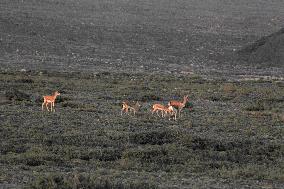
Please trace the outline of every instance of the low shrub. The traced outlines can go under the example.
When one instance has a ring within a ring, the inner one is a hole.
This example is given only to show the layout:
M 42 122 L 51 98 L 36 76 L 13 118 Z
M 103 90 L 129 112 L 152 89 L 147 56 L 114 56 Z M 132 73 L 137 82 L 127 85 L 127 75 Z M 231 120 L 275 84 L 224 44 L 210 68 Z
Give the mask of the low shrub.
M 129 139 L 131 143 L 138 144 L 142 144 L 142 145 L 146 144 L 157 145 L 161 145 L 167 143 L 171 143 L 175 141 L 176 141 L 177 134 L 173 132 L 171 130 L 167 130 L 159 131 L 161 130 L 157 130 L 153 131 L 147 131 L 136 133 L 130 134 Z
M 263 103 L 259 101 L 255 102 L 257 103 L 253 103 L 251 104 L 246 106 L 245 109 L 247 111 L 264 111 L 265 109 L 265 107 Z
M 141 97 L 141 101 L 143 102 L 156 101 L 161 101 L 164 99 L 161 97 L 157 96 L 153 94 L 147 94 L 149 95 L 145 95 Z
M 53 189 L 57 188 L 64 189 L 82 188 L 103 189 L 154 189 L 159 188 L 157 184 L 140 180 L 131 180 L 114 178 L 106 176 L 98 175 L 97 176 L 78 174 L 67 175 L 57 174 L 51 174 L 49 175 L 36 178 L 36 180 L 29 184 L 28 188 L 37 189 Z
M 5 92 L 6 99 L 7 97 L 9 100 L 22 101 L 30 101 L 30 94 L 28 94 L 22 91 L 15 89 L 11 89 Z

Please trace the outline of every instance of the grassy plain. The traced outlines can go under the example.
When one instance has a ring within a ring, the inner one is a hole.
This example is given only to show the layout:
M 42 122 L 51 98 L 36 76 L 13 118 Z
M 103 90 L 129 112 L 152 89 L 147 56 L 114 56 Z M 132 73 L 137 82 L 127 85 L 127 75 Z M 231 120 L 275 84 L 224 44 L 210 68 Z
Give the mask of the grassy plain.
M 2 93 L 0 110 L 1 114 L 1 182 L 32 186 L 36 188 L 57 187 L 87 186 L 107 188 L 169 188 L 206 187 L 213 186 L 218 188 L 250 186 L 254 189 L 266 184 L 275 187 L 283 186 L 283 131 L 284 116 L 283 107 L 284 101 L 283 97 L 284 89 L 283 83 L 275 81 L 247 81 L 229 82 L 222 80 L 206 80 L 196 76 L 176 76 L 149 74 L 110 73 L 104 72 L 96 74 L 31 72 L 2 72 L 0 76 Z M 153 116 L 149 111 L 153 103 L 166 103 L 171 99 L 179 99 L 187 93 L 194 106 L 192 111 L 185 109 L 177 121 L 171 121 Z M 41 111 L 42 94 L 50 94 L 55 90 L 59 90 L 62 94 L 57 100 L 55 113 Z M 125 99 L 142 102 L 142 107 L 137 116 L 127 115 L 120 116 L 121 101 Z
M 283 168 L 284 102 L 283 65 L 274 67 L 259 65 L 254 65 L 250 62 L 242 62 L 235 58 L 235 52 L 265 35 L 278 31 L 283 25 L 284 9 L 282 0 L 232 0 L 228 1 L 220 0 L 148 0 L 122 1 L 108 0 L 0 0 L 0 188 L 183 188 L 284 188 Z M 193 112 L 186 107 L 178 121 L 171 121 L 151 115 L 149 111 L 153 103 L 166 103 L 172 99 L 178 100 L 188 94 L 193 107 Z M 57 89 L 62 95 L 56 100 L 56 113 L 41 112 L 42 95 L 51 95 Z M 143 104 L 137 116 L 119 114 L 122 100 L 138 101 Z

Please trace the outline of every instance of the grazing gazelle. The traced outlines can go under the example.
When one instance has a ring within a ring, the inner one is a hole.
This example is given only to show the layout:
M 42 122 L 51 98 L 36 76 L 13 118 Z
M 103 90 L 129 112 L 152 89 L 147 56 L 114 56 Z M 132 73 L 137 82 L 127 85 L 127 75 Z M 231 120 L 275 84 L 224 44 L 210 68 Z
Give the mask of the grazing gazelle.
M 178 113 L 180 118 L 180 114 L 182 110 L 185 106 L 188 101 L 189 101 L 188 96 L 189 95 L 187 95 L 183 97 L 183 101 L 177 101 L 173 100 L 168 103 L 169 106 L 173 106 L 173 107 L 178 109 Z
M 151 111 L 153 115 L 156 111 L 156 113 L 160 118 L 159 112 L 161 112 L 161 116 L 164 117 L 164 111 L 166 108 L 164 105 L 160 104 L 155 104 L 152 106 L 152 110 Z
M 154 104 L 152 107 L 152 115 L 155 111 L 156 113 L 159 117 L 160 117 L 158 113 L 159 111 L 161 112 L 161 116 L 164 117 L 168 114 L 169 114 L 169 121 L 172 115 L 173 117 L 174 115 L 174 120 L 176 120 L 176 110 L 172 107 L 174 106 L 165 106 L 161 104 Z
M 128 114 L 128 110 L 129 112 L 133 112 L 134 116 L 136 113 L 139 109 L 141 105 L 140 105 L 138 101 L 132 106 L 128 103 L 130 102 L 124 101 L 122 103 L 121 116 L 123 113 L 124 112 Z
M 43 96 L 44 100 L 44 102 L 42 104 L 42 110 L 44 109 L 44 105 L 46 105 L 47 110 L 49 111 L 48 104 L 51 104 L 51 111 L 53 110 L 55 113 L 55 107 L 54 109 L 55 105 L 55 100 L 58 95 L 59 95 L 61 94 L 57 91 L 56 90 L 52 96 Z
M 121 114 L 122 116 L 123 112 L 128 113 L 129 109 L 129 106 L 127 102 L 123 101 L 122 104 Z

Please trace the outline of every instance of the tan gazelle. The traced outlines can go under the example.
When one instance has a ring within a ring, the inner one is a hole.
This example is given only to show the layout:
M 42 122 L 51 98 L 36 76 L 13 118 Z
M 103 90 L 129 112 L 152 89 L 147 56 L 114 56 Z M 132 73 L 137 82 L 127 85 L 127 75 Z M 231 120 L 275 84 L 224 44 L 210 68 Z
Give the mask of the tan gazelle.
M 58 95 L 59 95 L 61 94 L 57 91 L 56 90 L 52 96 L 44 96 L 43 95 L 44 101 L 42 104 L 42 112 L 44 109 L 44 104 L 49 112 L 48 104 L 51 104 L 51 111 L 54 111 L 55 113 L 55 107 L 54 109 L 55 105 L 55 100 Z

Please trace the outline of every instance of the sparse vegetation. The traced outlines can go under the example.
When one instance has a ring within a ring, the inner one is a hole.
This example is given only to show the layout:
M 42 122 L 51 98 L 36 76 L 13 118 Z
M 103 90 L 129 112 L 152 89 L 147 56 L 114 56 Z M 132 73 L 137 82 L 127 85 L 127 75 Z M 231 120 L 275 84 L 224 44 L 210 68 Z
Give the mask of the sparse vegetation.
M 165 99 L 170 99 L 171 92 L 167 90 L 160 94 L 161 99 L 148 99 L 143 101 L 136 97 L 142 104 L 141 110 L 135 115 L 120 115 L 121 102 L 116 99 L 125 99 L 125 95 L 129 97 L 136 92 L 136 88 L 142 87 L 141 79 L 150 83 L 153 88 L 146 91 L 141 90 L 139 94 L 142 98 L 155 90 L 162 90 L 166 82 L 169 88 L 177 84 L 175 78 L 163 80 L 166 75 L 159 75 L 160 83 L 151 82 L 153 76 L 149 75 L 132 75 L 136 77 L 135 88 L 125 88 L 125 85 L 133 85 L 133 81 L 126 79 L 127 75 L 116 73 L 110 73 L 106 76 L 98 78 L 86 78 L 73 75 L 55 76 L 51 77 L 47 74 L 29 76 L 25 73 L 18 73 L 16 79 L 8 73 L 0 73 L 0 81 L 6 80 L 10 82 L 1 82 L 1 88 L 5 89 L 17 83 L 20 78 L 30 77 L 34 82 L 28 82 L 29 87 L 23 86 L 18 87 L 19 91 L 26 89 L 25 96 L 32 96 L 36 93 L 43 92 L 39 84 L 57 80 L 60 86 L 67 86 L 67 83 L 73 83 L 72 88 L 65 87 L 57 103 L 57 112 L 41 112 L 41 102 L 34 100 L 28 100 L 20 101 L 15 98 L 8 98 L 8 103 L 1 106 L 1 113 L 5 119 L 1 127 L 1 163 L 7 171 L 1 174 L 2 182 L 11 182 L 9 175 L 16 171 L 21 175 L 27 175 L 30 180 L 28 186 L 35 188 L 68 188 L 72 187 L 123 188 L 163 187 L 156 178 L 159 172 L 163 173 L 162 179 L 169 186 L 179 180 L 174 177 L 188 178 L 188 173 L 202 177 L 206 175 L 214 180 L 219 178 L 233 180 L 237 179 L 254 183 L 254 180 L 273 180 L 281 183 L 283 179 L 282 158 L 284 154 L 282 137 L 283 133 L 283 122 L 282 118 L 284 101 L 278 94 L 283 94 L 283 87 L 279 85 L 267 84 L 279 93 L 276 94 L 262 88 L 263 83 L 256 83 L 252 85 L 244 81 L 229 86 L 225 83 L 214 84 L 209 81 L 195 82 L 197 78 L 184 77 L 184 89 L 191 88 L 190 99 L 190 107 L 194 104 L 192 112 L 186 106 L 182 115 L 177 121 L 171 121 L 153 116 L 149 111 L 152 104 L 158 102 L 167 104 Z M 229 100 L 224 98 L 212 99 L 212 91 L 216 91 L 216 95 L 224 96 L 234 94 L 234 98 Z M 67 176 L 73 169 L 80 170 L 78 175 L 79 181 L 74 182 L 74 176 Z M 104 169 L 108 172 L 105 177 L 99 176 L 98 169 Z M 109 85 L 103 90 L 93 90 L 101 87 L 105 81 Z M 243 94 L 237 91 L 244 91 L 253 98 L 243 98 Z M 46 91 L 61 90 L 61 87 L 44 89 Z M 130 178 L 124 174 L 133 172 L 137 173 Z M 125 175 L 118 179 L 112 178 L 119 174 Z M 151 182 L 140 178 L 152 177 Z M 108 98 L 101 98 L 103 94 L 107 94 Z M 43 172 L 36 175 L 32 172 L 36 172 Z M 86 82 L 86 87 L 80 84 Z M 125 94 L 120 94 L 122 88 Z M 262 100 L 257 98 L 262 95 Z M 172 179 L 165 179 L 172 176 Z
M 280 55 L 282 47 L 279 42 L 283 41 L 283 30 L 269 43 L 270 38 L 264 38 L 256 43 L 250 43 L 266 35 L 280 29 L 284 15 L 282 1 L 248 0 L 214 1 L 210 0 L 172 1 L 159 0 L 151 1 L 140 1 L 48 0 L 0 0 L 0 188 L 63 188 L 119 188 L 123 189 L 132 188 L 219 188 L 284 188 L 283 167 L 284 148 L 283 143 L 284 125 L 284 88 L 282 59 L 274 54 Z M 189 102 L 185 103 L 181 116 L 175 121 L 162 118 L 151 114 L 150 109 L 155 102 L 166 106 L 170 100 L 179 100 L 189 94 Z M 55 99 L 56 112 L 42 111 L 43 95 L 51 95 L 55 90 L 62 94 Z M 126 100 L 132 102 L 138 101 L 141 105 L 136 114 L 120 115 L 121 103 Z M 249 43 L 245 56 L 239 60 L 235 56 L 239 49 Z M 250 61 L 256 56 L 268 60 L 273 58 L 275 62 Z

